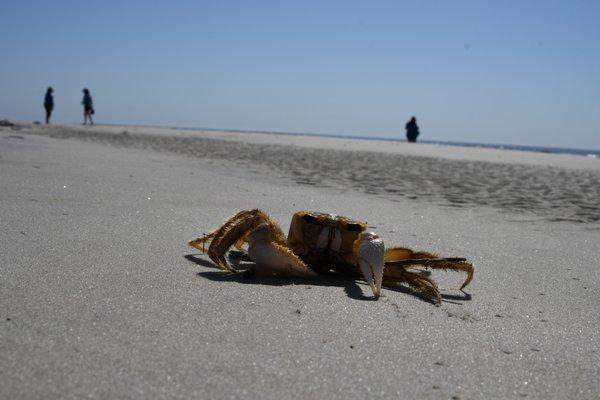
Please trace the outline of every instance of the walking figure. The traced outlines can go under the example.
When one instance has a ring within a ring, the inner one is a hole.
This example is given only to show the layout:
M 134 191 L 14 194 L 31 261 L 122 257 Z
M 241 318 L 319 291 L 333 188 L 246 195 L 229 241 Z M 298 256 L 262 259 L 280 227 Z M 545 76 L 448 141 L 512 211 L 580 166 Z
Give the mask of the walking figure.
M 90 93 L 89 89 L 85 88 L 83 90 L 84 96 L 81 104 L 83 105 L 84 109 L 84 121 L 83 125 L 86 125 L 88 118 L 90 122 L 90 125 L 93 125 L 92 115 L 94 114 L 93 102 Z
M 417 124 L 416 123 L 416 118 L 413 116 L 410 121 L 406 124 L 405 129 L 406 127 L 406 135 L 408 142 L 415 143 L 419 134 L 419 128 Z
M 53 88 L 48 86 L 47 91 L 45 97 L 44 103 L 44 107 L 46 112 L 46 124 L 49 124 L 51 116 L 54 107 L 53 92 Z

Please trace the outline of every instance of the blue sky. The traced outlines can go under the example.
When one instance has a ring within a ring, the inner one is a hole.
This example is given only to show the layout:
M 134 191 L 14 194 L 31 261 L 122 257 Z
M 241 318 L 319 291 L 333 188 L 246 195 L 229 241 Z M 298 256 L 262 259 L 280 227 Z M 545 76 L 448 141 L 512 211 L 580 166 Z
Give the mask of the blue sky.
M 423 139 L 590 148 L 600 149 L 600 1 L 585 1 L 181 1 L 51 1 L 3 0 L 0 6 L 0 119 L 43 120 L 43 95 L 48 84 L 55 88 L 55 122 L 79 122 L 81 118 L 81 88 L 89 87 L 94 98 L 97 122 L 393 137 L 404 137 L 404 123 L 413 115 L 417 116 Z

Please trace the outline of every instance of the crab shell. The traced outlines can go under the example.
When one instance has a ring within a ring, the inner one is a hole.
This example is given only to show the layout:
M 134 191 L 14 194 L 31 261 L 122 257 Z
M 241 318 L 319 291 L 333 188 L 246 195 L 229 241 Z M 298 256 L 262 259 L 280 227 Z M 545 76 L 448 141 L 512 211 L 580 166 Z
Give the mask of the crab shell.
M 380 294 L 383 277 L 384 265 L 384 243 L 375 233 L 366 231 L 367 224 L 361 221 L 350 219 L 346 217 L 316 212 L 299 211 L 295 213 L 292 219 L 288 236 L 288 247 L 303 261 L 315 270 L 330 269 L 350 271 L 358 267 L 377 299 Z
M 341 267 L 348 265 L 357 266 L 358 264 L 354 250 L 354 243 L 359 237 L 362 232 L 366 230 L 367 224 L 364 222 L 330 214 L 316 212 L 298 211 L 293 215 L 287 240 L 288 247 L 306 263 L 313 268 L 318 270 L 322 267 L 327 268 L 332 266 Z

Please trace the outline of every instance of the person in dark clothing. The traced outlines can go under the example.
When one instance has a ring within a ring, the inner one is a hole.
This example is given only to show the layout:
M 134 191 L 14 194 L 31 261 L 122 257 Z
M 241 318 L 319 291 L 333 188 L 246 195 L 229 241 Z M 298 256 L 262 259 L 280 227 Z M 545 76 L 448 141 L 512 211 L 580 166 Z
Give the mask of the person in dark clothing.
M 406 135 L 408 142 L 415 143 L 419 134 L 419 128 L 417 124 L 416 123 L 416 118 L 413 116 L 410 121 L 406 124 L 405 129 L 406 127 Z
M 90 93 L 89 89 L 85 88 L 83 90 L 84 96 L 81 104 L 83 105 L 84 109 L 84 121 L 83 125 L 87 124 L 88 117 L 91 125 L 93 125 L 92 115 L 94 114 L 93 102 Z
M 46 111 L 46 124 L 49 124 L 51 116 L 54 106 L 53 94 L 53 89 L 52 87 L 48 87 L 45 97 L 44 103 L 44 107 Z

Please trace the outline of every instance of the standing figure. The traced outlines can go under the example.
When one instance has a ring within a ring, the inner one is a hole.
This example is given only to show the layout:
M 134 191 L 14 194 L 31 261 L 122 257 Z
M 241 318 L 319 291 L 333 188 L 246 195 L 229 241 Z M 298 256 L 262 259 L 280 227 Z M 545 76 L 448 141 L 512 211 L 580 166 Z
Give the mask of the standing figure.
M 83 90 L 84 96 L 81 104 L 83 105 L 84 109 L 84 121 L 83 125 L 86 125 L 88 118 L 90 122 L 90 125 L 93 125 L 92 115 L 94 114 L 93 102 L 90 93 L 89 89 L 85 88 Z
M 44 107 L 46 112 L 46 124 L 49 124 L 51 116 L 54 106 L 53 94 L 53 89 L 52 87 L 48 87 L 45 97 L 44 103 Z
M 405 129 L 406 127 L 406 135 L 408 142 L 412 142 L 412 143 L 416 142 L 417 138 L 419 134 L 419 128 L 416 122 L 416 118 L 413 116 L 410 121 L 406 124 Z

